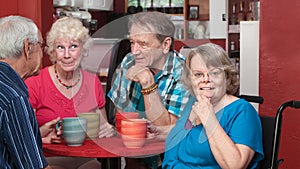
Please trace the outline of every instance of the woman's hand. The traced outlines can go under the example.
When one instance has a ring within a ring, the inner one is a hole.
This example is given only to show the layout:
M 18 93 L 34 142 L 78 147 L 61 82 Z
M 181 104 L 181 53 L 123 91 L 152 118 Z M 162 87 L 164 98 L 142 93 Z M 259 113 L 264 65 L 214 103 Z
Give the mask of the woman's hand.
M 60 119 L 60 117 L 59 117 L 55 119 L 46 123 L 42 126 L 40 127 L 40 131 L 43 143 L 59 143 L 61 142 L 61 138 L 60 136 L 62 132 L 62 130 L 60 126 L 56 131 L 56 124 Z
M 198 101 L 194 103 L 193 107 L 192 108 L 193 113 L 195 113 L 198 117 L 199 121 L 205 126 L 207 126 L 207 124 L 209 124 L 212 118 L 215 119 L 215 114 L 213 106 L 210 101 L 206 96 L 202 95 L 198 95 L 196 96 Z
M 99 134 L 98 132 L 98 134 L 99 138 L 110 137 L 114 136 L 116 133 L 114 126 L 113 126 L 107 122 L 106 122 L 102 124 L 100 124 Z

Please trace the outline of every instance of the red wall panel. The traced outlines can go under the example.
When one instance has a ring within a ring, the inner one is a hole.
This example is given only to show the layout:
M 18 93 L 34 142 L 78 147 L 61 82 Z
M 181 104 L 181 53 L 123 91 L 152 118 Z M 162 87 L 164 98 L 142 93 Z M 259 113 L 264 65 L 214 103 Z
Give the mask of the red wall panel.
M 274 116 L 281 103 L 291 100 L 300 100 L 300 67 L 299 69 L 300 61 L 299 57 L 300 53 L 299 42 L 300 32 L 298 29 L 300 26 L 300 13 L 298 9 L 300 5 L 300 1 L 296 0 L 287 1 L 283 0 L 273 1 L 275 0 L 261 0 L 260 35 L 260 90 L 260 95 L 264 97 L 265 101 L 260 107 L 260 112 L 261 114 Z M 300 119 L 300 110 L 298 110 L 287 108 L 283 115 L 282 134 L 279 154 L 279 158 L 285 158 L 284 163 L 279 167 L 282 168 L 291 169 L 300 167 L 300 162 L 298 158 L 300 155 L 300 126 L 297 124 Z
M 42 3 L 38 0 L 19 0 L 18 5 L 19 6 L 18 9 L 20 11 L 18 11 L 20 15 L 30 18 L 34 20 L 38 26 L 40 26 L 41 14 L 41 8 L 40 3 Z
M 194 47 L 198 46 L 202 44 L 209 43 L 214 43 L 219 45 L 225 49 L 226 49 L 226 39 L 205 39 L 197 40 L 191 39 L 188 39 L 184 40 L 175 40 L 174 44 L 174 48 L 176 51 L 180 51 L 180 50 L 183 46 Z
M 5 0 L 1 0 L 0 3 L 0 17 L 6 16 L 9 15 L 14 15 L 18 14 L 18 0 L 8 0 L 10 1 Z
M 53 16 L 52 18 L 53 10 L 53 1 L 51 0 L 8 0 L 10 1 L 5 0 L 1 0 L 0 3 L 0 17 L 6 16 L 9 15 L 19 15 L 27 17 L 33 20 L 37 25 L 41 31 L 44 38 L 45 40 L 45 36 L 48 31 L 49 31 L 51 26 L 53 22 Z M 43 59 L 43 65 L 47 65 L 51 64 L 50 60 L 46 54 L 43 55 L 45 56 Z

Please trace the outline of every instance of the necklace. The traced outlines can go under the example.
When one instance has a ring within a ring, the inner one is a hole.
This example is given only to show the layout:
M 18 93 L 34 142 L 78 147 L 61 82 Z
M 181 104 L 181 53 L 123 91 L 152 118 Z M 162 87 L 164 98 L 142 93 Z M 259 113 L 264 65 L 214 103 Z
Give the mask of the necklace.
M 65 89 L 69 89 L 77 85 L 80 80 L 80 74 L 79 72 L 79 76 L 75 83 L 72 85 L 68 85 L 62 82 L 58 75 L 56 68 L 56 65 L 54 65 L 54 67 L 55 75 L 60 84 L 64 86 L 65 87 L 67 88 Z

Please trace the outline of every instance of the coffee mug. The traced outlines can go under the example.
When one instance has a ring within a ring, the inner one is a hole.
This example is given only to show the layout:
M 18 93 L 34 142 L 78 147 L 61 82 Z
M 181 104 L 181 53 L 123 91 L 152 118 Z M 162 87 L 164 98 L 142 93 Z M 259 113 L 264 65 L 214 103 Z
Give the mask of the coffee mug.
M 95 112 L 88 112 L 84 113 L 80 113 L 76 115 L 79 117 L 84 118 L 87 120 L 87 138 L 89 139 L 93 139 L 98 138 L 98 136 L 100 125 L 100 114 Z
M 120 134 L 121 130 L 121 121 L 124 119 L 135 119 L 139 118 L 139 113 L 135 112 L 117 112 L 116 115 L 116 128 L 118 133 Z
M 144 119 L 123 119 L 121 122 L 121 133 L 123 144 L 128 148 L 139 148 L 143 147 L 146 141 L 147 133 L 147 121 Z
M 57 127 L 62 126 L 62 135 L 65 141 L 68 146 L 81 146 L 84 141 L 86 137 L 87 125 L 87 121 L 85 118 L 77 117 L 67 117 L 69 118 L 64 118 L 56 124 L 56 128 L 59 128 Z

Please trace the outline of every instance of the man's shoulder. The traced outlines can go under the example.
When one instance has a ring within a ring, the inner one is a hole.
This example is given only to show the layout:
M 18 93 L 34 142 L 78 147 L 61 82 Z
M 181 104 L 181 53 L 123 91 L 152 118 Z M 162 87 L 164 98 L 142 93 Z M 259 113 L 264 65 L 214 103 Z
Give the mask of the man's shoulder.
M 168 60 L 169 64 L 168 62 L 169 66 L 171 63 L 173 66 L 178 68 L 178 66 L 180 66 L 179 68 L 183 68 L 184 63 L 185 61 L 185 57 L 180 53 L 174 50 L 172 52 L 168 57 L 170 58 Z
M 12 85 L 9 83 L 3 82 L 1 79 L 0 81 L 0 94 L 1 92 L 0 99 L 0 104 L 8 104 L 15 98 L 20 97 L 18 96 L 23 95 L 23 93 L 16 85 Z
M 0 89 L 1 97 L 6 97 L 6 98 L 10 97 L 12 98 L 17 95 L 19 95 L 21 89 L 23 89 L 23 82 L 20 76 L 18 76 L 16 72 L 11 71 L 12 69 L 13 68 L 9 68 L 8 65 L 2 65 L 2 68 L 4 67 L 8 69 L 2 69 L 0 70 Z
M 184 62 L 185 60 L 185 56 L 175 50 L 173 50 L 175 57 L 175 59 L 179 60 L 180 62 Z
M 172 73 L 171 72 L 176 74 L 181 75 L 184 67 L 185 57 L 181 54 L 175 51 L 173 51 L 169 56 L 167 60 L 167 61 L 166 65 L 165 65 L 168 71 L 168 72 Z
M 126 69 L 127 68 L 128 68 L 134 65 L 134 58 L 133 54 L 129 53 L 123 58 L 123 59 L 121 63 L 121 67 Z

